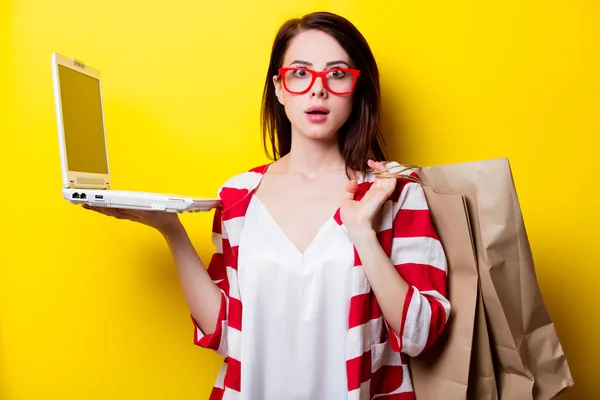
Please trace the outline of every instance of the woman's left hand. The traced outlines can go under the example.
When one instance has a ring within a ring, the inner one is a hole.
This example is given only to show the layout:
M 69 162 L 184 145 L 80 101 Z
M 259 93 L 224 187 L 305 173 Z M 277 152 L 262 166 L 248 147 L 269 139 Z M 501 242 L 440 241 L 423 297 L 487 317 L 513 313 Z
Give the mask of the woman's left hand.
M 341 205 L 340 214 L 342 221 L 350 236 L 359 235 L 362 233 L 371 233 L 373 230 L 373 219 L 385 201 L 392 193 L 396 186 L 397 179 L 391 178 L 382 178 L 376 177 L 374 182 L 359 202 L 354 199 L 357 188 L 357 179 L 352 179 L 346 187 L 346 196 Z M 368 166 L 375 171 L 380 170 L 385 170 L 385 164 L 382 162 L 376 162 L 370 159 L 368 159 Z

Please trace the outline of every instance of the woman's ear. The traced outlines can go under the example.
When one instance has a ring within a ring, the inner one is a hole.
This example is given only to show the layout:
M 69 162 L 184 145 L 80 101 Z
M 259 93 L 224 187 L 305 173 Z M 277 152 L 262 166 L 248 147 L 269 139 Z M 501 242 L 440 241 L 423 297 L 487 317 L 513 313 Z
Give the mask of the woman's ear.
M 276 75 L 274 76 L 273 77 L 273 81 L 275 90 L 275 94 L 279 102 L 283 105 L 284 105 L 284 101 L 283 90 L 281 79 Z

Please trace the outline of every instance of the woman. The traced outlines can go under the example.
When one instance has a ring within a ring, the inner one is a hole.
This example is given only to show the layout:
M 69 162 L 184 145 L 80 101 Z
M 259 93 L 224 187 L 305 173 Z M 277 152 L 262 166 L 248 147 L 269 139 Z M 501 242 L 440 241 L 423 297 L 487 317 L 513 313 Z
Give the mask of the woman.
M 263 100 L 262 117 L 264 137 L 269 136 L 275 161 L 230 178 L 218 191 L 223 204 L 215 212 L 213 241 L 217 249 L 206 271 L 176 214 L 105 209 L 97 211 L 150 225 L 162 232 L 172 250 L 195 327 L 195 344 L 217 351 L 226 358 L 210 399 L 369 399 L 381 394 L 393 399 L 414 399 L 406 357 L 419 355 L 433 344 L 447 322 L 450 306 L 446 296 L 446 264 L 442 247 L 433 228 L 422 187 L 400 176 L 383 173 L 398 163 L 383 164 L 384 156 L 379 120 L 380 96 L 377 65 L 365 39 L 349 21 L 330 13 L 315 13 L 286 22 L 279 30 L 273 46 Z

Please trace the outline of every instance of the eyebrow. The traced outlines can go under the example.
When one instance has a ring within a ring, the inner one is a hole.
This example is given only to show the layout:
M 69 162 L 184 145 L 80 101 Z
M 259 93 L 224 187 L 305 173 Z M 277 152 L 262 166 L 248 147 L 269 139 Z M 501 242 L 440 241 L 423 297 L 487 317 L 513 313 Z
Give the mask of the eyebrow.
M 327 63 L 326 62 L 326 67 L 337 64 L 344 64 L 349 67 L 349 63 L 343 60 L 337 60 L 335 61 L 331 61 Z M 308 66 L 313 66 L 313 64 L 307 61 L 297 60 L 295 60 L 289 64 L 302 64 Z

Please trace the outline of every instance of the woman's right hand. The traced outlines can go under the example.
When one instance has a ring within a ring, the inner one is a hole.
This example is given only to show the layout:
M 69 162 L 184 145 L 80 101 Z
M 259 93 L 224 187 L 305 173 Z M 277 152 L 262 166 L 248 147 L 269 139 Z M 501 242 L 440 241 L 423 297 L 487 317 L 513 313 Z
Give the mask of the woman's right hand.
M 156 229 L 163 234 L 166 234 L 175 230 L 181 226 L 181 224 L 177 213 L 173 213 L 160 211 L 152 211 L 114 208 L 106 207 L 96 207 L 85 204 L 84 203 L 83 208 L 116 218 L 138 222 Z

